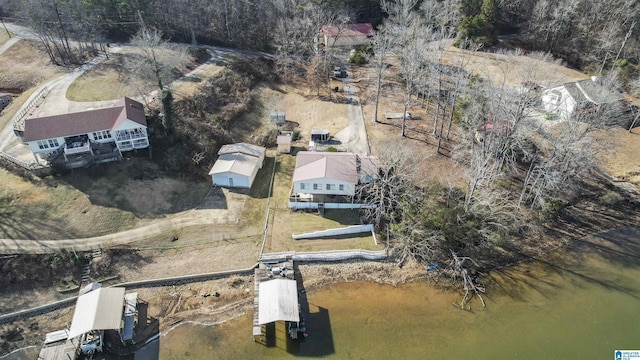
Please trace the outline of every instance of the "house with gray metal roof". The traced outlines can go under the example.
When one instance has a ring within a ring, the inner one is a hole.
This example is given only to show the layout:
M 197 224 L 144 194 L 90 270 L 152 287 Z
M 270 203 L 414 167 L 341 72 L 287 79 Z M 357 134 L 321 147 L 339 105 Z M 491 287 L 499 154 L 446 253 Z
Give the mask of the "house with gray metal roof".
M 623 100 L 623 95 L 612 92 L 598 83 L 595 77 L 594 78 L 571 82 L 548 88 L 543 91 L 541 100 L 542 106 L 547 112 L 554 113 L 564 119 L 569 119 L 575 115 L 597 111 L 603 106 Z
M 250 188 L 256 176 L 259 169 L 262 168 L 266 149 L 262 147 L 246 143 L 226 144 L 219 150 L 217 159 L 209 173 L 212 178 L 213 185 L 235 188 Z
M 290 204 L 290 208 L 318 208 L 319 203 L 326 208 L 352 208 L 363 207 L 354 203 L 358 184 L 373 181 L 377 177 L 379 165 L 378 160 L 375 156 L 371 156 L 345 152 L 324 152 L 302 151 L 297 153 L 296 164 L 292 180 L 293 184 Z

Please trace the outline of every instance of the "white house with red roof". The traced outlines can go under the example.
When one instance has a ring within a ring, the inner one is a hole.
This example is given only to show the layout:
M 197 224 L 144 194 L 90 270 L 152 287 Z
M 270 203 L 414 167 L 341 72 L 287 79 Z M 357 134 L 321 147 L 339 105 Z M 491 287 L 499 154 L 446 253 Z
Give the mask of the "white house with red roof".
M 120 157 L 122 152 L 146 148 L 150 145 L 147 132 L 147 123 L 142 104 L 129 98 L 125 97 L 115 102 L 113 106 L 104 108 L 44 117 L 26 119 L 23 140 L 29 147 L 37 163 L 41 160 L 51 162 L 53 157 L 58 158 L 62 156 L 68 161 L 82 157 L 86 159 L 111 152 Z
M 355 47 L 367 43 L 371 37 L 375 34 L 373 27 L 370 23 L 357 23 L 353 24 L 323 25 L 321 31 L 321 39 L 325 46 L 326 47 Z
M 363 206 L 354 202 L 358 184 L 372 181 L 377 177 L 379 165 L 377 157 L 345 152 L 316 152 L 302 151 L 297 153 L 296 164 L 292 179 L 293 185 L 289 208 L 317 208 L 320 203 L 326 208 L 358 208 Z

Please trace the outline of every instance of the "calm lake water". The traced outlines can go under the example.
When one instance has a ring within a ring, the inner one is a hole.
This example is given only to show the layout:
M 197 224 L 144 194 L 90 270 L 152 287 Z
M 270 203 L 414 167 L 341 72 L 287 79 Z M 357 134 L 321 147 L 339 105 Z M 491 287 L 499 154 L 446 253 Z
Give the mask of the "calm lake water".
M 451 305 L 457 295 L 437 290 L 423 282 L 395 287 L 364 283 L 348 283 L 336 284 L 308 294 L 310 313 L 309 327 L 310 337 L 296 349 L 267 348 L 251 341 L 252 313 L 217 326 L 181 325 L 160 339 L 160 359 L 236 359 L 318 357 L 341 359 L 437 359 L 450 358 L 501 359 L 613 359 L 614 349 L 640 349 L 640 234 L 630 230 L 606 233 L 602 238 L 583 242 L 572 256 L 559 258 L 545 263 L 535 262 L 492 275 L 491 293 L 484 310 L 478 302 L 470 312 L 457 310 Z
M 544 262 L 537 261 L 501 272 L 493 274 L 486 308 L 475 302 L 471 312 L 454 309 L 452 302 L 459 298 L 456 294 L 443 292 L 426 283 L 411 283 L 396 288 L 366 283 L 348 283 L 336 284 L 308 294 L 310 313 L 309 325 L 310 338 L 288 351 L 278 348 L 267 348 L 252 341 L 252 313 L 216 326 L 182 325 L 160 338 L 160 359 L 244 359 L 310 357 L 324 357 L 338 359 L 433 359 L 456 358 L 483 359 L 613 359 L 614 349 L 640 349 L 640 232 L 628 230 L 606 233 L 599 238 L 580 242 L 577 250 L 566 256 Z M 29 359 L 36 357 L 15 357 Z

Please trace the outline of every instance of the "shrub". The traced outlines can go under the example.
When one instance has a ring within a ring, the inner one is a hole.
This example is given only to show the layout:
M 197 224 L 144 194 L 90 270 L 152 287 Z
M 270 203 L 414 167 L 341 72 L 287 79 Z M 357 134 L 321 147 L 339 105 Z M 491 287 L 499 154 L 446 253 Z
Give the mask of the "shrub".
M 292 135 L 292 141 L 297 141 L 300 137 L 300 131 L 298 130 L 293 130 Z
M 331 146 L 327 148 L 326 151 L 327 152 L 338 152 L 338 149 L 332 146 Z
M 618 204 L 624 200 L 623 196 L 618 193 L 614 191 L 607 191 L 605 194 L 600 197 L 600 200 L 601 204 L 611 206 Z

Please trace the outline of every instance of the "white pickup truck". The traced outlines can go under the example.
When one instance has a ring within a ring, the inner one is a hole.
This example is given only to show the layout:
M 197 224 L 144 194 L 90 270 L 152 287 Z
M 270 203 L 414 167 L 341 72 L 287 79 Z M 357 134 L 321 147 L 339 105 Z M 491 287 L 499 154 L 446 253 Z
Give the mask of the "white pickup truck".
M 340 78 L 346 75 L 346 71 L 339 66 L 335 66 L 334 69 L 333 73 L 334 77 Z

